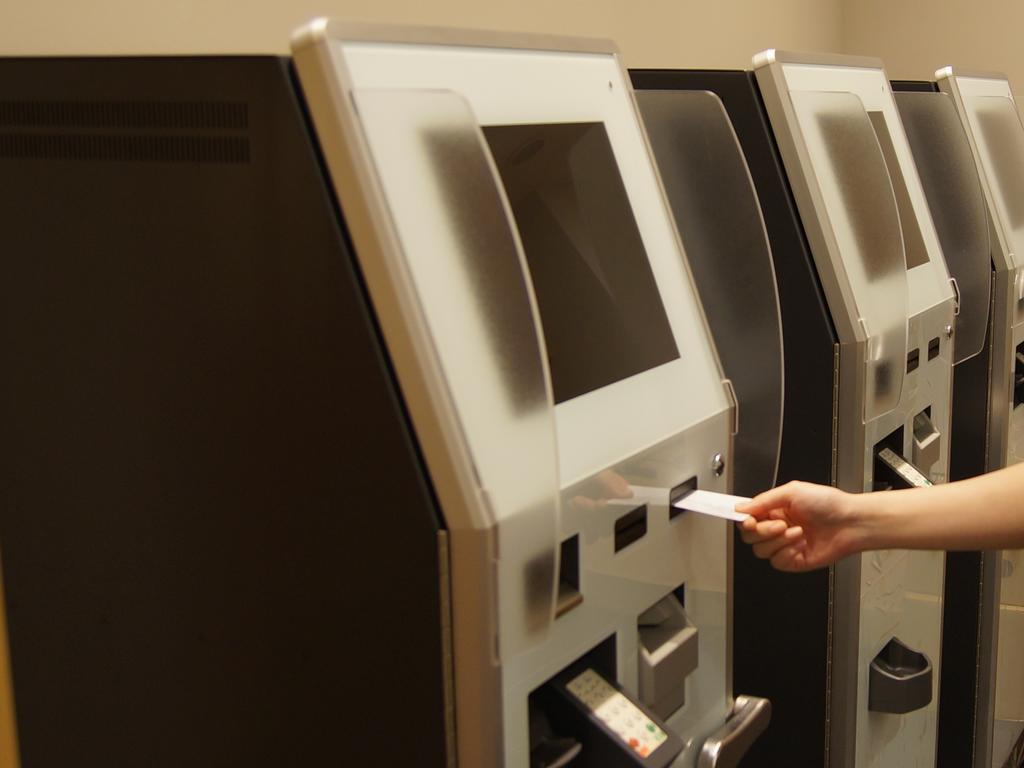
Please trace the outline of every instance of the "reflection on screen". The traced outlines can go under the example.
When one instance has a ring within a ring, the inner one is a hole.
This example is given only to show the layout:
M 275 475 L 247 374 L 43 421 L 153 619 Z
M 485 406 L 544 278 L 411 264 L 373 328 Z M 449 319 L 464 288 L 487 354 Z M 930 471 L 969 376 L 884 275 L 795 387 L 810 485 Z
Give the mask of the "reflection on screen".
M 602 123 L 491 126 L 483 128 L 496 162 L 518 226 L 538 302 L 551 371 L 555 403 L 560 403 L 678 358 L 679 354 L 605 129 Z
M 893 187 L 900 219 L 904 245 L 907 270 L 928 263 L 929 259 L 917 217 L 912 204 L 904 175 L 895 151 L 891 135 L 884 114 L 880 111 L 868 111 L 869 116 L 884 157 Z
M 1010 99 L 1003 97 L 987 97 L 978 99 L 977 121 L 984 141 L 988 148 L 991 161 L 990 173 L 995 177 L 1012 229 L 1017 229 L 1024 225 L 1024 130 L 1014 104 Z
M 899 217 L 885 160 L 863 102 L 851 92 L 790 91 L 790 96 L 806 147 L 823 204 L 822 218 L 829 223 L 836 237 L 837 253 L 828 255 L 842 263 L 834 265 L 840 274 L 845 273 L 854 299 L 851 307 L 844 296 L 841 303 L 832 312 L 848 311 L 848 317 L 863 320 L 869 335 L 864 418 L 868 421 L 895 409 L 901 394 L 907 346 L 908 281 Z
M 892 215 L 889 177 L 870 122 L 863 118 L 864 112 L 821 112 L 816 115 L 821 135 L 862 261 L 868 280 L 881 279 L 887 275 L 892 265 L 890 259 L 894 246 L 890 239 Z

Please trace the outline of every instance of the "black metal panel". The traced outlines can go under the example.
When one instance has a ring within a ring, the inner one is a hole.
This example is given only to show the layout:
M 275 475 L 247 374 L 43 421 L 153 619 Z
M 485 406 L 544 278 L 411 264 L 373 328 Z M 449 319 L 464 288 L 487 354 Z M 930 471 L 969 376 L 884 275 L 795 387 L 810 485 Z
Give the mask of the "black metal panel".
M 982 627 L 985 610 L 982 605 L 985 558 L 999 554 L 975 552 L 947 552 L 946 559 L 940 680 L 937 763 L 938 768 L 958 768 L 972 765 L 976 741 L 979 735 L 977 726 L 979 673 L 989 674 L 980 655 Z M 991 348 L 991 326 L 981 353 L 956 365 L 953 372 L 952 439 L 950 445 L 950 480 L 955 481 L 983 474 L 986 470 L 986 455 Z
M 890 80 L 891 86 L 894 91 L 915 92 L 938 92 L 938 88 L 937 83 L 930 81 L 906 80 Z
M 753 74 L 739 71 L 632 70 L 633 85 L 639 89 L 708 90 L 721 98 L 739 139 L 759 197 L 774 260 L 782 315 L 785 362 L 785 400 L 778 482 L 798 479 L 827 484 L 831 482 L 832 413 L 835 331 Z M 829 570 L 797 575 L 778 573 L 737 540 L 734 562 L 734 691 L 768 697 L 773 703 L 772 722 L 744 760 L 743 766 L 825 765 L 829 597 Z M 769 658 L 789 660 L 779 664 L 764 663 Z
M 975 740 L 977 735 L 975 718 L 977 709 L 976 690 L 980 623 L 981 619 L 979 595 L 982 570 L 982 552 L 948 552 L 946 556 L 942 638 L 942 666 L 940 675 L 937 762 L 938 768 L 959 768 L 972 765 Z
M 986 471 L 987 433 L 989 406 L 989 388 L 992 347 L 990 324 L 981 353 L 954 366 L 950 454 L 950 482 L 980 475 Z
M 9 104 L 0 133 L 39 136 L 38 147 L 74 135 L 80 146 L 155 146 L 229 139 L 249 150 L 225 163 L 186 153 L 179 157 L 87 152 L 0 159 L 0 539 L 21 753 L 24 767 L 117 766 L 445 765 L 438 539 L 440 524 L 425 475 L 285 60 L 270 58 L 0 60 L 0 102 Z M 203 115 L 228 115 L 211 126 Z

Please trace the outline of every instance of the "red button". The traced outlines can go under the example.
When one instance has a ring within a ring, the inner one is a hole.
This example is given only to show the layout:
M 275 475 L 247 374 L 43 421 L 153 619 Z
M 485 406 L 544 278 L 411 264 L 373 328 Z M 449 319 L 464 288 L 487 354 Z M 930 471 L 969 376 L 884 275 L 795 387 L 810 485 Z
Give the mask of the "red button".
M 639 741 L 635 738 L 630 738 L 629 741 L 629 745 L 634 749 L 639 746 Z

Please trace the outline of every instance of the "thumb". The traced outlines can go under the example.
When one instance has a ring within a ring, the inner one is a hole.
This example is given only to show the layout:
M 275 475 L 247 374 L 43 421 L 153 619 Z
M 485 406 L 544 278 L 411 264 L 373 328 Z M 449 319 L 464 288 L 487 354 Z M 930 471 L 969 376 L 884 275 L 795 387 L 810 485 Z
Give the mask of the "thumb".
M 736 505 L 736 511 L 748 514 L 757 519 L 766 519 L 772 510 L 788 508 L 791 504 L 796 490 L 795 483 L 791 482 L 762 493 L 747 502 Z

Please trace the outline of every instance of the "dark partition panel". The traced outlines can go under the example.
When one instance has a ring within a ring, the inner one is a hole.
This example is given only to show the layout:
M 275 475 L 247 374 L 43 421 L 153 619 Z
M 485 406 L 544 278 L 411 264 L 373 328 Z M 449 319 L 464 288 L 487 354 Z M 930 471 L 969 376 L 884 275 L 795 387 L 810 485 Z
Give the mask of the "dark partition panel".
M 267 58 L 0 60 L 0 439 L 0 544 L 22 765 L 26 767 L 116 766 L 444 765 L 439 523 L 429 489 L 285 60 Z

